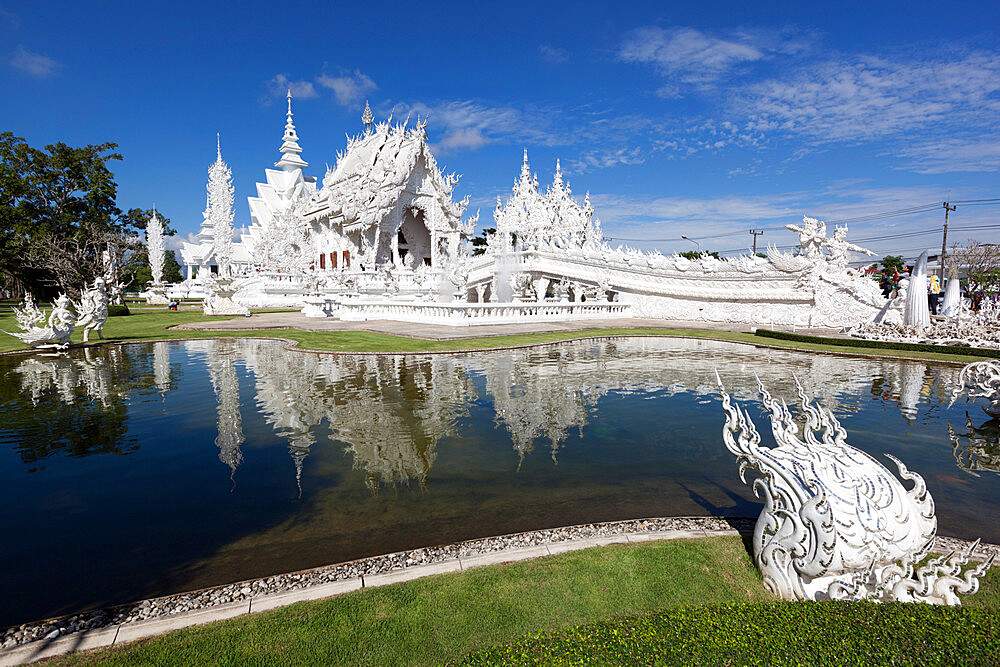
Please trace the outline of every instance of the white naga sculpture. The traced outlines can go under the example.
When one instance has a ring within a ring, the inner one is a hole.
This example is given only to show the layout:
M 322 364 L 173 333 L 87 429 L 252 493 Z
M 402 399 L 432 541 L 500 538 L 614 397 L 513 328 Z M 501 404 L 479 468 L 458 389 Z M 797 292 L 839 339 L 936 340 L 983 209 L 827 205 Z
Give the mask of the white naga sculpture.
M 983 407 L 984 412 L 995 418 L 1000 417 L 1000 361 L 992 360 L 970 363 L 961 370 L 957 385 L 953 392 L 949 408 L 966 389 L 970 389 L 969 396 L 973 398 L 978 397 L 984 397 L 991 401 L 989 405 Z
M 755 561 L 769 591 L 790 600 L 861 599 L 960 605 L 958 594 L 976 593 L 980 579 L 994 559 L 961 573 L 976 545 L 967 553 L 930 559 L 924 566 L 916 567 L 933 545 L 937 527 L 933 501 L 920 475 L 909 471 L 901 461 L 886 454 L 896 465 L 900 476 L 915 485 L 909 490 L 874 458 L 846 443 L 847 433 L 829 409 L 812 403 L 796 380 L 805 423 L 802 432 L 784 402 L 773 399 L 758 378 L 758 387 L 764 407 L 768 410 L 777 448 L 760 447 L 760 437 L 746 410 L 734 405 L 719 378 L 726 420 L 722 435 L 726 446 L 737 458 L 741 480 L 749 468 L 760 472 L 752 487 L 766 504 L 755 526 L 753 545 Z
M 17 338 L 29 346 L 44 349 L 48 348 L 65 349 L 70 346 L 70 340 L 77 318 L 69 308 L 71 304 L 70 299 L 64 295 L 60 295 L 54 304 L 54 307 L 47 320 L 38 308 L 30 294 L 25 294 L 22 309 L 14 308 L 15 316 L 19 326 L 22 330 L 21 334 L 3 331 Z
M 83 292 L 80 303 L 75 305 L 79 317 L 76 324 L 84 328 L 83 342 L 88 342 L 90 331 L 96 331 L 99 339 L 103 339 L 103 327 L 108 317 L 109 296 L 105 286 L 105 281 L 101 278 L 97 278 L 93 286 Z

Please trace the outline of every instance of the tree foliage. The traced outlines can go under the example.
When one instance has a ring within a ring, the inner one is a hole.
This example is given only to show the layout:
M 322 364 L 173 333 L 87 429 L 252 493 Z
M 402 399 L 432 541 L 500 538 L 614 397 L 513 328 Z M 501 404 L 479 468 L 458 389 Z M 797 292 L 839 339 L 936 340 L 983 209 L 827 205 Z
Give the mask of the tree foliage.
M 973 240 L 964 245 L 955 245 L 951 248 L 949 257 L 952 263 L 958 267 L 960 275 L 965 275 L 969 292 L 993 296 L 1000 295 L 1000 245 L 984 243 Z
M 883 272 L 889 274 L 901 271 L 904 265 L 902 256 L 886 255 L 881 261 L 883 268 Z
M 0 279 L 5 287 L 16 294 L 26 290 L 41 294 L 50 294 L 56 289 L 76 298 L 86 284 L 109 272 L 123 277 L 144 252 L 141 233 L 151 212 L 136 207 L 124 212 L 117 206 L 117 184 L 108 163 L 123 159 L 112 142 L 73 148 L 61 142 L 37 149 L 10 132 L 0 133 Z
M 685 258 L 693 261 L 705 257 L 710 256 L 716 259 L 721 259 L 720 254 L 716 251 L 705 251 L 691 250 L 689 251 L 685 251 L 678 253 L 678 255 Z

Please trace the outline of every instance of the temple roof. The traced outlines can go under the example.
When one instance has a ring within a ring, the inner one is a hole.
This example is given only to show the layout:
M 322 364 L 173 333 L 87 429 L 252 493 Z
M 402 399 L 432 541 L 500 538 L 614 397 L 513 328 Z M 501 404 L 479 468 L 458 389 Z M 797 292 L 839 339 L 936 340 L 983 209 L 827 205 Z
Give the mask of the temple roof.
M 346 150 L 340 154 L 335 168 L 327 172 L 322 185 L 307 213 L 307 218 L 340 217 L 345 224 L 366 227 L 379 224 L 393 208 L 408 184 L 415 188 L 421 188 L 419 194 L 434 198 L 444 211 L 446 217 L 459 222 L 467 202 L 452 202 L 451 195 L 458 178 L 454 175 L 442 175 L 427 145 L 425 127 L 426 121 L 413 127 L 385 122 L 357 137 L 350 138 Z M 410 183 L 416 168 L 422 164 L 426 173 L 419 183 Z

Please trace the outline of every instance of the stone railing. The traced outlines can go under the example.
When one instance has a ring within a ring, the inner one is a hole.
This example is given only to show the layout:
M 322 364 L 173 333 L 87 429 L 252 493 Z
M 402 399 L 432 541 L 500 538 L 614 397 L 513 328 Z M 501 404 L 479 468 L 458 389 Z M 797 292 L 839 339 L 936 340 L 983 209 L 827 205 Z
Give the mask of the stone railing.
M 482 324 L 503 324 L 533 322 L 623 318 L 630 316 L 630 305 L 610 302 L 558 303 L 539 302 L 523 303 L 400 303 L 348 300 L 337 303 L 313 304 L 312 316 L 318 316 L 319 311 L 346 321 L 391 320 L 459 326 L 472 326 Z

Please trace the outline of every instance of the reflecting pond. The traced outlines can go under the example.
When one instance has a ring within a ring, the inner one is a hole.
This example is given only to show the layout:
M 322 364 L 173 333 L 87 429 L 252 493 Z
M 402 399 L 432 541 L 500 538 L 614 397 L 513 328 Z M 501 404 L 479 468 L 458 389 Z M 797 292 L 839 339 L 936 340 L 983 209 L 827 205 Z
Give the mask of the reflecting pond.
M 319 355 L 285 349 L 280 342 L 255 340 L 194 341 L 110 346 L 55 355 L 0 357 L 0 500 L 5 521 L 0 556 L 6 582 L 0 626 L 158 595 L 411 548 L 509 532 L 587 522 L 670 515 L 757 516 L 761 506 L 738 478 L 736 462 L 721 443 L 723 415 L 715 386 L 716 368 L 737 400 L 749 406 L 766 441 L 771 435 L 755 394 L 755 372 L 775 395 L 794 399 L 793 376 L 843 421 L 852 444 L 874 454 L 892 453 L 924 476 L 936 501 L 941 534 L 1000 542 L 1000 428 L 972 401 L 946 406 L 958 366 L 806 354 L 719 342 L 652 338 L 619 338 L 476 354 L 399 356 Z

